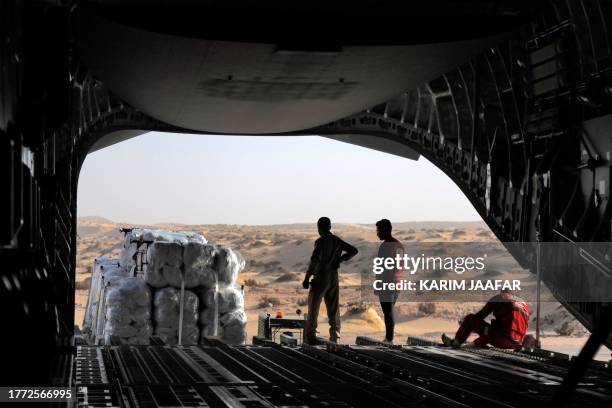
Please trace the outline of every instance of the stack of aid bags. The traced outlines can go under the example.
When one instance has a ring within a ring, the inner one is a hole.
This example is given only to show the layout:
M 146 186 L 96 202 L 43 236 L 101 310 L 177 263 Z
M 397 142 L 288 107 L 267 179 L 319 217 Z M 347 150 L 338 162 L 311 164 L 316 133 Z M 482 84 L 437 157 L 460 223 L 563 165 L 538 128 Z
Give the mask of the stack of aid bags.
M 142 246 L 138 242 L 147 243 L 146 262 L 144 266 L 144 282 L 153 290 L 152 313 L 153 333 L 169 344 L 198 344 L 202 336 L 217 336 L 226 342 L 232 344 L 243 344 L 246 339 L 246 316 L 244 312 L 244 300 L 242 290 L 236 286 L 237 275 L 244 269 L 245 262 L 240 253 L 228 247 L 210 245 L 202 235 L 190 233 L 172 233 L 164 231 L 132 230 L 123 247 L 128 253 L 125 258 L 132 256 Z
M 171 232 L 159 230 L 133 229 L 126 233 L 119 261 L 105 261 L 103 277 L 105 308 L 103 312 L 105 317 L 104 336 L 113 336 L 128 344 L 148 344 L 150 335 L 154 334 L 168 344 L 198 344 L 203 336 L 216 336 L 230 344 L 244 344 L 246 337 L 246 319 L 242 289 L 236 286 L 237 276 L 244 267 L 245 262 L 239 253 L 228 247 L 210 245 L 202 235 L 188 232 Z

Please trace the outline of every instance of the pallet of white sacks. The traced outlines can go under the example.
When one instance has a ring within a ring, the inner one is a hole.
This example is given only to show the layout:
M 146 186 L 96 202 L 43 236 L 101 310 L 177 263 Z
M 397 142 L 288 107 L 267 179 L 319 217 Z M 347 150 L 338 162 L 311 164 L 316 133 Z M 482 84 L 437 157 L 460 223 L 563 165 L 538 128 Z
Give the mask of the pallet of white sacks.
M 156 336 L 168 344 L 194 345 L 199 343 L 201 338 L 215 336 L 229 344 L 244 344 L 246 337 L 246 315 L 244 311 L 244 288 L 237 285 L 238 274 L 244 269 L 245 262 L 240 253 L 230 247 L 210 245 L 202 234 L 140 229 L 123 229 L 125 235 L 120 260 L 97 258 L 94 262 L 90 287 L 83 325 L 83 336 L 92 344 L 109 344 L 111 339 L 127 344 L 142 345 L 150 344 L 151 336 Z

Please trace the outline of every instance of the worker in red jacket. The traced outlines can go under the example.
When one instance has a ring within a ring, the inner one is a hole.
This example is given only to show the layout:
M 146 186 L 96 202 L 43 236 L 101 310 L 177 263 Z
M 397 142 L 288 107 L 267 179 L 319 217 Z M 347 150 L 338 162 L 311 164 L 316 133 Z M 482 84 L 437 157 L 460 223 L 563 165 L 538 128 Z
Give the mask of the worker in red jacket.
M 479 312 L 467 315 L 462 322 L 453 340 L 445 334 L 442 335 L 442 342 L 447 346 L 458 347 L 465 342 L 473 331 L 480 336 L 473 342 L 475 346 L 482 347 L 489 344 L 495 347 L 507 349 L 516 349 L 521 347 L 527 330 L 531 312 L 527 303 L 509 290 L 503 290 L 501 293 L 491 298 Z M 484 319 L 492 313 L 494 318 L 489 325 Z

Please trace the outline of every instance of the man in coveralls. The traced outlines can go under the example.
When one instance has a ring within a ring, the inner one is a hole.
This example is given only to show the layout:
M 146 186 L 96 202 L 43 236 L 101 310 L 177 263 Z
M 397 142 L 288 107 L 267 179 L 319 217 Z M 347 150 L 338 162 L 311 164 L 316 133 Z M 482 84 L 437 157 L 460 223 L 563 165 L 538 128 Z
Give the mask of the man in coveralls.
M 474 314 L 470 314 L 465 317 L 453 340 L 445 334 L 442 335 L 442 341 L 446 346 L 457 347 L 464 343 L 472 332 L 476 332 L 480 336 L 472 343 L 478 347 L 483 347 L 489 344 L 495 347 L 507 349 L 516 349 L 521 347 L 527 330 L 531 312 L 527 303 L 522 299 L 508 290 L 504 291 L 490 299 L 480 311 Z M 491 312 L 494 317 L 490 324 L 484 320 Z
M 321 300 L 325 301 L 330 328 L 330 342 L 338 342 L 340 327 L 339 300 L 339 288 L 338 269 L 341 262 L 350 260 L 358 253 L 357 249 L 331 233 L 331 220 L 326 217 L 321 217 L 317 223 L 320 238 L 315 241 L 315 246 L 303 284 L 304 289 L 310 288 L 308 299 L 308 313 L 305 330 L 305 343 L 310 344 L 316 344 L 316 329 Z

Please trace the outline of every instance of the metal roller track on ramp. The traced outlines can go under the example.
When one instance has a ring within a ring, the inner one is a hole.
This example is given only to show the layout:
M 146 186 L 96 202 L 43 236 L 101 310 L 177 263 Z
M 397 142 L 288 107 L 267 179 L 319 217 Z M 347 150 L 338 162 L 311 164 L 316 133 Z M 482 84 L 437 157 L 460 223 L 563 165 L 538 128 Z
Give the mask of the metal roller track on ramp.
M 74 360 L 73 379 L 77 387 L 80 407 L 418 407 L 504 407 L 547 406 L 568 368 L 552 358 L 548 362 L 543 356 L 536 359 L 520 353 L 505 353 L 495 349 L 450 349 L 422 342 L 417 345 L 388 346 L 371 339 L 359 338 L 357 345 L 340 345 L 325 343 L 315 346 L 291 347 L 271 344 L 262 346 L 230 346 L 215 342 L 200 346 L 79 346 Z M 603 367 L 592 368 L 567 406 L 608 407 L 612 400 L 612 373 Z

